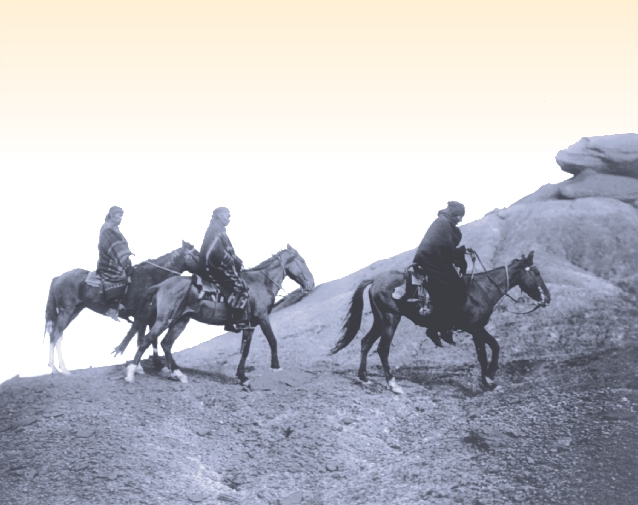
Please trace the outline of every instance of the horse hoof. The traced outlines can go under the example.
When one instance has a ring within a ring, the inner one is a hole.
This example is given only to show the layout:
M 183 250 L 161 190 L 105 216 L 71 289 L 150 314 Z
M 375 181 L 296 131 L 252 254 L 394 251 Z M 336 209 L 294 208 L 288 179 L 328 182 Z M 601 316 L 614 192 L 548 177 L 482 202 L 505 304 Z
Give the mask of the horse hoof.
M 393 378 L 388 382 L 388 386 L 391 391 L 396 394 L 404 394 L 404 392 L 402 388 L 398 385 L 397 384 L 394 378 Z
M 240 384 L 242 387 L 247 389 L 250 390 L 251 388 L 250 380 L 248 379 L 240 383 Z
M 127 372 L 125 377 L 125 381 L 129 383 L 134 383 L 134 378 L 136 366 L 135 364 L 131 364 L 127 366 Z
M 271 371 L 275 372 L 279 372 L 283 371 L 283 368 L 279 367 L 280 368 L 271 368 Z
M 489 377 L 486 376 L 483 381 L 483 386 L 490 390 L 496 389 L 495 388 L 499 385 Z
M 135 370 L 135 372 L 136 374 L 145 375 L 145 372 L 141 364 L 138 364 Z
M 62 369 L 61 371 L 60 369 L 60 373 L 64 374 L 62 375 L 67 375 L 67 376 L 71 375 L 71 372 L 70 371 L 66 369 Z
M 184 383 L 188 383 L 188 379 L 186 375 L 181 372 L 181 370 L 177 369 L 172 372 L 171 376 L 174 378 L 179 379 L 180 382 Z

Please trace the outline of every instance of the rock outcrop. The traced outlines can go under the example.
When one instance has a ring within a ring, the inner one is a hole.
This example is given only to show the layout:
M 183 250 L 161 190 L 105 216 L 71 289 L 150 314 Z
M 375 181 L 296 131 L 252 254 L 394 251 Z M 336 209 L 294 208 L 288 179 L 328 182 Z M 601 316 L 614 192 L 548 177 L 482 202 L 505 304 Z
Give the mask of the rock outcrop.
M 629 133 L 624 134 L 585 138 L 557 154 L 556 161 L 563 171 L 574 174 L 572 178 L 557 184 L 548 184 L 516 203 L 529 203 L 563 199 L 572 200 L 582 198 L 602 197 L 611 198 L 631 204 L 638 209 L 638 134 Z
M 556 163 L 566 172 L 577 175 L 587 170 L 602 174 L 610 174 L 638 178 L 638 134 L 628 133 L 594 137 L 585 137 L 575 144 L 559 152 L 556 157 Z

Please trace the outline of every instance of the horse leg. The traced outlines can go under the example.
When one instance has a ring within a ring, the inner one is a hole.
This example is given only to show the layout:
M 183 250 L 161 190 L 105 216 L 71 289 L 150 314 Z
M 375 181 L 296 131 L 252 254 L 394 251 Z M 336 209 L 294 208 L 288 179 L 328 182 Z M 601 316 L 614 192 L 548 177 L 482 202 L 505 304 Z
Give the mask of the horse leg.
M 245 329 L 242 334 L 241 355 L 236 374 L 239 380 L 241 385 L 249 387 L 251 383 L 245 374 L 245 365 L 249 352 L 254 329 Z
M 155 338 L 152 343 L 153 351 L 152 360 L 154 365 L 157 370 L 161 370 L 164 366 L 164 364 L 158 353 L 158 337 L 155 337 Z
M 111 352 L 114 354 L 114 357 L 118 355 L 123 353 L 133 337 L 133 335 L 137 332 L 137 328 L 134 323 L 129 329 L 126 335 L 119 345 Z M 140 340 L 138 335 L 138 345 Z
M 484 334 L 484 339 L 486 343 L 491 349 L 491 359 L 487 371 L 486 375 L 486 379 L 488 382 L 493 381 L 496 373 L 499 367 L 499 361 L 500 347 L 496 339 L 483 328 Z
M 268 319 L 260 320 L 259 324 L 266 338 L 271 350 L 271 370 L 281 371 L 282 369 L 280 366 L 278 357 L 277 348 L 277 341 Z
M 358 373 L 358 377 L 363 382 L 368 382 L 367 373 L 367 357 L 374 343 L 381 335 L 380 326 L 376 317 L 372 327 L 364 337 L 361 342 L 361 350 L 360 367 Z
M 184 383 L 188 382 L 187 376 L 182 373 L 172 356 L 171 350 L 172 346 L 176 340 L 183 331 L 191 318 L 189 317 L 184 317 L 172 325 L 161 343 L 172 377 L 178 379 Z
M 493 387 L 487 379 L 488 362 L 486 350 L 485 345 L 485 339 L 483 331 L 478 331 L 471 334 L 474 342 L 478 360 L 481 367 L 481 384 L 485 387 L 489 389 Z
M 63 310 L 60 310 L 57 318 L 49 332 L 50 341 L 49 360 L 48 364 L 53 374 L 55 374 L 59 372 L 66 375 L 70 375 L 70 371 L 66 368 L 62 355 L 62 344 L 63 332 L 68 326 L 77 316 L 84 307 L 80 306 L 75 308 L 70 314 Z M 54 360 L 54 352 L 57 348 L 59 370 L 55 367 Z
M 62 353 L 62 337 L 60 337 L 57 341 L 55 345 L 55 346 L 57 350 L 58 359 L 58 363 L 60 368 L 60 372 L 66 375 L 70 375 L 70 372 L 66 369 L 63 358 Z
M 148 334 L 144 335 L 142 334 L 138 334 L 138 348 L 131 364 L 127 365 L 127 372 L 125 380 L 130 383 L 134 383 L 134 375 L 138 369 L 142 357 L 144 353 L 151 344 L 152 342 L 156 342 L 159 335 L 167 328 L 168 324 L 161 321 L 156 321 L 156 322 L 151 329 Z
M 391 391 L 397 394 L 403 394 L 402 388 L 396 384 L 396 381 L 390 369 L 389 362 L 389 355 L 391 343 L 395 332 L 401 318 L 401 314 L 386 313 L 383 328 L 381 332 L 381 339 L 378 348 L 378 352 L 382 365 L 388 386 Z

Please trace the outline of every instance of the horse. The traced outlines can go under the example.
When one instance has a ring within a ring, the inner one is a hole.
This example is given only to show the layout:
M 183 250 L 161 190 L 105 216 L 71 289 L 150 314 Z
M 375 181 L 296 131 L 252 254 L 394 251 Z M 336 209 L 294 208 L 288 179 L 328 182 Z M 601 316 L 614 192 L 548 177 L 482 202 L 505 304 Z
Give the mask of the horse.
M 50 338 L 49 366 L 53 373 L 71 374 L 65 367 L 61 348 L 63 332 L 85 307 L 104 316 L 108 308 L 99 289 L 86 285 L 85 280 L 90 271 L 79 269 L 74 269 L 54 278 L 51 282 L 45 313 L 45 334 L 48 333 Z M 178 276 L 186 270 L 196 271 L 199 254 L 191 244 L 183 241 L 181 247 L 156 259 L 143 262 L 135 266 L 127 292 L 123 299 L 124 309 L 119 311 L 118 316 L 128 320 L 136 315 L 140 308 L 144 295 L 148 288 L 173 276 Z M 54 366 L 54 349 L 57 349 L 60 371 Z M 131 334 L 144 328 L 130 328 Z
M 149 289 L 146 298 L 144 316 L 133 324 L 152 324 L 150 332 L 138 340 L 138 348 L 132 363 L 127 366 L 126 382 L 132 383 L 143 353 L 168 327 L 168 331 L 161 343 L 172 378 L 188 383 L 187 376 L 181 372 L 171 353 L 172 346 L 191 319 L 210 325 L 224 325 L 232 322 L 232 313 L 225 302 L 201 299 L 190 279 L 177 277 L 169 279 Z M 281 370 L 277 353 L 277 342 L 270 323 L 269 315 L 275 303 L 275 298 L 285 277 L 288 276 L 298 283 L 306 293 L 314 289 L 314 279 L 304 260 L 296 250 L 289 245 L 252 269 L 245 270 L 240 273 L 248 287 L 251 310 L 250 328 L 242 330 L 241 356 L 236 373 L 241 385 L 249 388 L 250 382 L 245 373 L 245 363 L 249 353 L 254 327 L 259 324 L 267 340 L 271 350 L 271 370 Z
M 494 377 L 498 369 L 499 347 L 497 340 L 484 329 L 498 303 L 514 286 L 520 286 L 521 290 L 538 302 L 535 308 L 547 306 L 551 302 L 551 297 L 538 269 L 533 265 L 533 250 L 528 256 L 513 260 L 510 264 L 485 272 L 464 276 L 468 295 L 455 324 L 455 329 L 465 331 L 472 336 L 481 370 L 481 385 L 487 389 L 493 389 L 496 385 Z M 421 316 L 417 304 L 406 301 L 405 296 L 398 300 L 393 298 L 393 291 L 406 283 L 406 274 L 402 271 L 387 271 L 379 274 L 373 278 L 361 282 L 354 292 L 348 312 L 343 324 L 342 333 L 335 346 L 331 349 L 330 354 L 334 354 L 350 344 L 360 329 L 363 310 L 363 291 L 370 285 L 369 295 L 373 316 L 373 326 L 361 341 L 361 354 L 358 378 L 363 382 L 367 382 L 367 356 L 375 341 L 381 336 L 378 352 L 389 389 L 399 395 L 403 392 L 390 370 L 388 359 L 392 338 L 403 315 L 415 324 L 427 328 L 431 321 L 430 315 Z M 491 362 L 487 360 L 486 343 L 490 348 L 492 353 Z

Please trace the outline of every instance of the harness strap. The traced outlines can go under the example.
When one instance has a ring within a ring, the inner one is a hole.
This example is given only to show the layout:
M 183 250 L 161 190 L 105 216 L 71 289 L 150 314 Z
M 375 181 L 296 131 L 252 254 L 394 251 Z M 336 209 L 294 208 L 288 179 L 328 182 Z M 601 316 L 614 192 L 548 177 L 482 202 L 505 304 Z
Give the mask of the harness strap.
M 279 290 L 283 290 L 286 295 L 288 295 L 288 294 L 284 288 L 269 277 L 262 271 L 262 275 L 273 284 L 278 287 Z M 280 253 L 278 256 L 278 258 L 283 271 L 284 277 L 285 279 L 286 275 L 285 264 L 282 258 Z
M 504 266 L 505 270 L 506 278 L 506 290 L 503 294 L 499 285 L 492 279 L 477 253 L 474 250 L 471 254 L 473 263 L 473 267 L 472 276 L 470 280 L 470 286 L 472 281 L 474 273 L 474 257 L 476 257 L 487 274 L 488 279 L 495 285 L 501 294 L 501 299 L 497 302 L 497 306 L 505 295 L 516 303 L 518 301 L 508 293 L 510 288 L 509 283 L 509 273 L 507 264 Z M 511 311 L 506 308 L 504 309 L 508 312 L 521 315 L 528 314 L 533 312 L 542 306 L 540 302 L 537 302 L 535 306 L 529 311 L 525 312 L 517 312 Z M 468 289 L 468 297 L 469 295 L 469 287 Z

